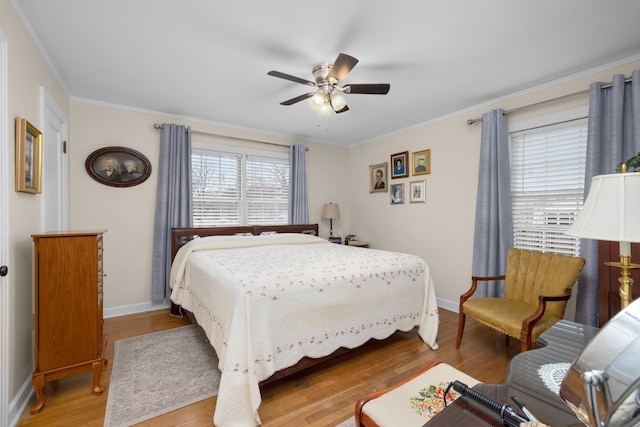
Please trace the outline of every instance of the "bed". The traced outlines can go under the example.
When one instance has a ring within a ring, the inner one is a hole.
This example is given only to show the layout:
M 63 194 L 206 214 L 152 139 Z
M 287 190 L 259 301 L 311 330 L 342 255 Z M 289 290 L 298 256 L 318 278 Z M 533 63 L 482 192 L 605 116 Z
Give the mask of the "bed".
M 435 350 L 439 320 L 434 289 L 427 264 L 416 255 L 339 245 L 317 237 L 317 224 L 301 225 L 173 229 L 173 261 L 170 279 L 172 303 L 186 310 L 203 329 L 218 356 L 221 376 L 213 422 L 217 427 L 259 425 L 260 383 L 284 372 L 292 372 L 305 361 L 322 359 L 341 350 L 359 347 L 371 339 L 385 339 L 397 331 L 408 331 L 417 326 L 420 337 Z

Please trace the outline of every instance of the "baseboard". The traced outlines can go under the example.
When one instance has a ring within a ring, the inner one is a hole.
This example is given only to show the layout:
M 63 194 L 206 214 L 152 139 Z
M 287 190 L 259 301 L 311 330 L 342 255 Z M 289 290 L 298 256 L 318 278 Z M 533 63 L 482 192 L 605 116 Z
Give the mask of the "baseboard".
M 29 377 L 23 384 L 18 392 L 15 397 L 9 404 L 8 411 L 8 424 L 12 427 L 16 425 L 19 421 L 24 411 L 28 404 L 31 397 L 34 392 L 31 381 L 31 377 Z
M 170 307 L 170 303 L 169 299 L 159 303 L 150 302 L 130 305 L 107 308 L 103 309 L 103 318 L 108 318 L 121 316 L 140 313 L 157 310 L 165 309 Z
M 459 312 L 459 302 L 456 301 L 456 302 L 440 298 L 436 298 L 438 307 L 441 308 L 457 313 Z

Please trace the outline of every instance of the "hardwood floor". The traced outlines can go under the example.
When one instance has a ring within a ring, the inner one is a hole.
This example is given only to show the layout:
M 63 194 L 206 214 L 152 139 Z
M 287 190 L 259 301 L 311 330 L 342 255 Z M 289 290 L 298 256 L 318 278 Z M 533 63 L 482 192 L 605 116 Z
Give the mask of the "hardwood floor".
M 260 414 L 264 426 L 334 426 L 353 415 L 355 403 L 361 396 L 392 385 L 435 360 L 445 362 L 486 383 L 501 383 L 506 379 L 508 361 L 519 352 L 520 343 L 512 339 L 508 347 L 504 343 L 504 336 L 468 318 L 461 349 L 455 350 L 455 337 L 457 329 L 457 314 L 440 308 L 439 349 L 433 352 L 419 337 L 416 330 L 406 333 L 397 333 L 383 342 L 372 342 L 335 360 L 263 386 Z M 168 310 L 152 312 L 105 319 L 105 330 L 110 335 L 106 355 L 110 363 L 104 369 L 101 383 L 106 389 L 100 397 L 91 394 L 91 372 L 54 381 L 46 385 L 47 403 L 41 413 L 31 416 L 30 410 L 35 401 L 34 396 L 16 426 L 103 426 L 115 340 L 182 326 L 191 322 L 169 316 Z M 215 402 L 214 397 L 139 424 L 139 426 L 175 426 L 188 427 L 211 426 Z

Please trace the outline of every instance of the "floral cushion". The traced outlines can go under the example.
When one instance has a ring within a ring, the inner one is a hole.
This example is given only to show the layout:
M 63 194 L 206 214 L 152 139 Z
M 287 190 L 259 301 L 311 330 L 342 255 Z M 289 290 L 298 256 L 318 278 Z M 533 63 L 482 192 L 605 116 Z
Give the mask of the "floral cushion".
M 412 379 L 365 403 L 362 407 L 361 412 L 381 427 L 423 427 L 434 416 L 444 408 L 444 393 L 451 381 L 457 380 L 472 388 L 478 383 L 476 379 L 459 370 L 445 363 L 439 363 Z M 460 396 L 452 387 L 447 394 L 447 404 Z
M 430 385 L 429 387 L 419 390 L 418 395 L 410 398 L 410 405 L 413 411 L 417 414 L 424 417 L 428 420 L 439 413 L 443 409 L 445 408 L 445 394 L 447 387 L 449 387 L 450 382 L 441 382 L 436 385 Z M 461 395 L 451 387 L 446 395 L 446 404 L 448 405 L 459 397 Z

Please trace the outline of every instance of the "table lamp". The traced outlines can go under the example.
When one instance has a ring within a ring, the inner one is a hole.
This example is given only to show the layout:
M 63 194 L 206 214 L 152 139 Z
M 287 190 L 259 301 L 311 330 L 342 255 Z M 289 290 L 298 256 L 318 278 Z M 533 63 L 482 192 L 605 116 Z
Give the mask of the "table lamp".
M 340 213 L 338 204 L 328 203 L 330 204 L 324 204 L 321 216 L 324 219 L 330 219 L 330 237 L 333 237 L 332 222 L 333 218 L 340 218 Z
M 581 211 L 572 226 L 567 230 L 566 234 L 583 238 L 610 241 L 618 241 L 620 246 L 620 262 L 608 262 L 604 264 L 621 268 L 621 275 L 618 280 L 620 287 L 621 308 L 627 307 L 632 300 L 632 292 L 633 280 L 630 276 L 630 268 L 640 268 L 640 265 L 631 263 L 631 242 L 640 242 L 640 172 L 634 173 L 626 173 L 626 167 L 623 166 L 623 173 L 600 175 L 593 177 L 590 189 Z

